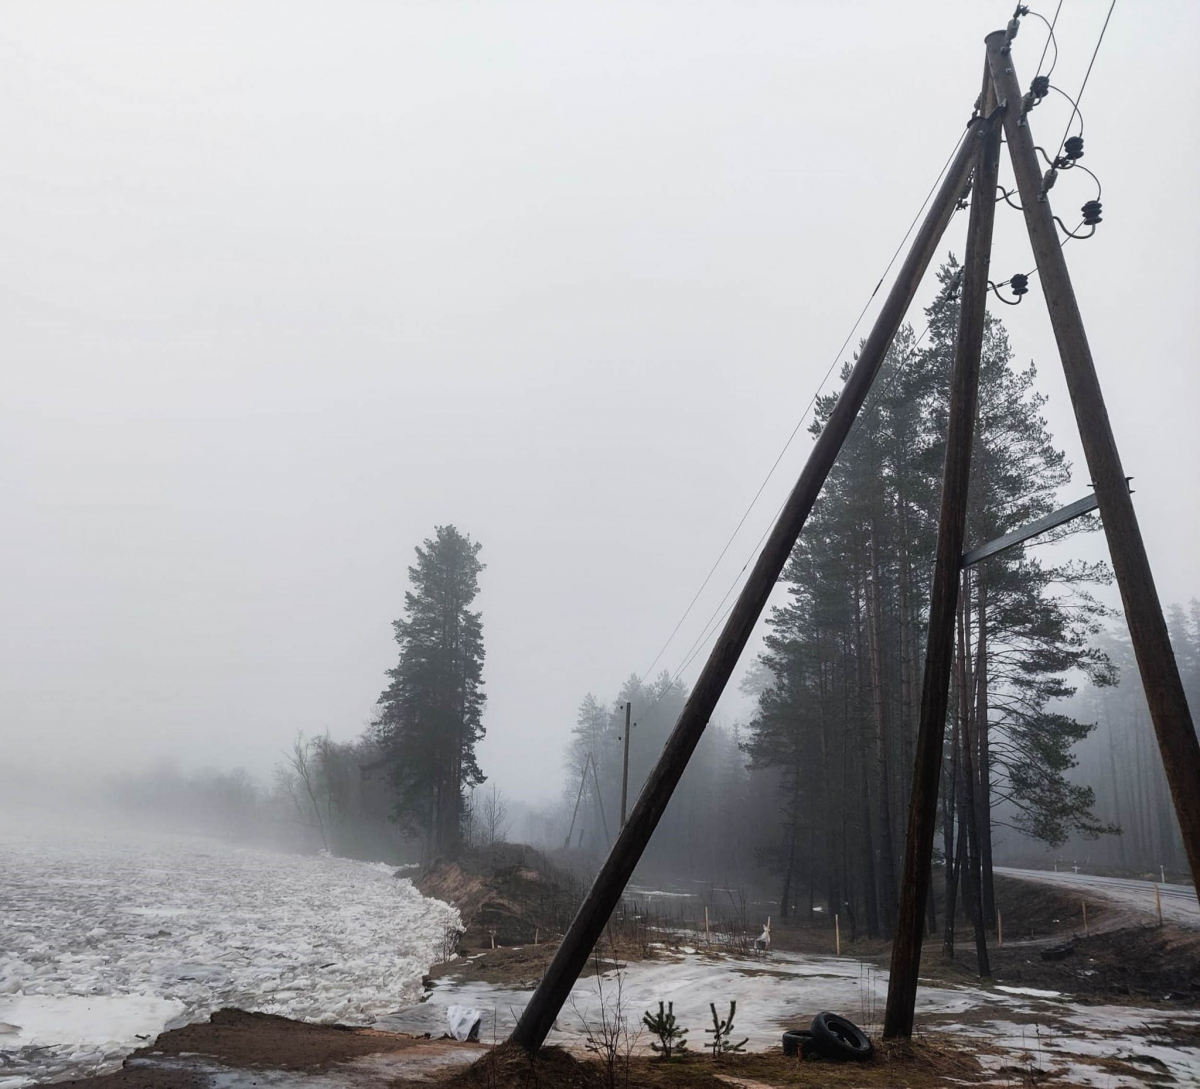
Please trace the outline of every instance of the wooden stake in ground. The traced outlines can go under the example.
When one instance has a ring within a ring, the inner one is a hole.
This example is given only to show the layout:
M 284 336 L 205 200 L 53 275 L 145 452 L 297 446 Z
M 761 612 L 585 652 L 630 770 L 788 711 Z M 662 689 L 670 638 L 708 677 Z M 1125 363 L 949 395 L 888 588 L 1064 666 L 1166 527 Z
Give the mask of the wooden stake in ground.
M 883 1034 L 886 1038 L 911 1036 L 930 877 L 954 641 L 973 437 L 977 406 L 980 358 L 983 338 L 999 156 L 1000 130 L 998 124 L 983 132 L 976 142 L 977 157 L 962 281 L 959 322 L 951 380 L 949 416 L 937 550 L 931 589 L 930 611 L 916 753 L 898 914 L 893 947 Z M 985 112 L 994 99 L 983 94 Z
M 1161 900 L 1160 889 L 1158 885 L 1154 885 L 1155 891 L 1156 908 L 1159 928 L 1163 926 L 1163 918 Z
M 997 923 L 997 943 L 998 947 L 1003 947 L 1002 914 L 998 908 L 996 913 Z
M 1021 89 L 1009 53 L 1003 52 L 1006 34 L 997 31 L 986 38 L 990 68 L 998 99 L 1011 104 L 1003 125 L 1028 231 L 1101 516 L 1131 638 L 1193 877 L 1200 882 L 1200 747 L 1179 674 L 1130 493 L 1048 199 L 1042 189 L 1042 175 L 1027 117 L 1020 115 Z
M 840 957 L 840 926 L 839 915 L 835 912 L 835 954 Z
M 970 169 L 981 133 L 989 127 L 983 119 L 974 117 L 951 164 L 822 431 L 752 569 L 678 719 L 625 824 L 510 1038 L 530 1052 L 540 1049 L 648 843 L 738 661 L 871 386 L 947 226 Z
M 1083 927 L 1084 925 L 1085 936 L 1088 936 L 1089 932 L 1087 914 L 1086 901 L 1081 901 L 1082 909 Z

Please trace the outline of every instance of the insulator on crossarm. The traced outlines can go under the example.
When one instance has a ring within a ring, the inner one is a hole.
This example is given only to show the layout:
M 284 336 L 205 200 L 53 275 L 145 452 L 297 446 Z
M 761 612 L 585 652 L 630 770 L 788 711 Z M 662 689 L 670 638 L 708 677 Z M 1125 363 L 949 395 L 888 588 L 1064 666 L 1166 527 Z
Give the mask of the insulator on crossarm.
M 1101 218 L 1102 206 L 1100 201 L 1096 200 L 1092 200 L 1084 204 L 1081 209 L 1084 225 L 1093 226 L 1101 222 Z
M 1083 148 L 1084 144 L 1082 136 L 1073 136 L 1066 140 L 1064 146 L 1065 158 L 1071 161 L 1077 160 L 1083 157 L 1084 152 Z
M 1026 274 L 1016 273 L 1010 279 L 1010 285 L 1013 295 L 1019 298 L 1028 292 L 1028 277 Z

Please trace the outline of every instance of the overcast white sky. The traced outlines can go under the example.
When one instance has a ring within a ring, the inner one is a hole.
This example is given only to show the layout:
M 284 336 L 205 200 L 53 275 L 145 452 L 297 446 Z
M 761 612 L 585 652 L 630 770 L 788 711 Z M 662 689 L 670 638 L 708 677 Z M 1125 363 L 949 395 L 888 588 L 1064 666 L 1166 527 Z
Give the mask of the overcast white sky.
M 0 414 L 0 727 L 9 768 L 37 762 L 77 768 L 162 759 L 266 771 L 297 728 L 348 739 L 362 729 L 396 654 L 389 623 L 400 613 L 413 546 L 448 521 L 482 542 L 488 702 L 482 764 L 508 794 L 533 800 L 557 790 L 561 748 L 585 692 L 611 697 L 625 675 L 648 668 L 796 422 L 960 132 L 981 84 L 984 34 L 1006 23 L 1012 3 L 210 3 L 89 3 L 6 3 L 0 53 L 0 321 L 4 378 Z M 1066 249 L 1162 596 L 1169 602 L 1198 593 L 1197 270 L 1195 4 L 1120 0 L 1084 99 L 1086 161 L 1104 181 L 1104 221 L 1095 239 Z M 1078 467 L 1066 502 L 1088 486 L 1037 282 L 1023 307 L 1003 309 L 1019 357 L 1037 359 L 1054 431 Z M 810 441 L 795 444 L 662 664 L 678 666 L 796 476 Z M 1108 3 L 1064 0 L 1055 84 L 1077 91 Z M 1000 206 L 994 279 L 1033 267 L 1017 213 Z M 1036 71 L 1045 29 L 1029 18 L 1013 51 L 1023 85 Z M 1052 98 L 1031 119 L 1040 142 L 1057 142 L 1070 109 Z M 1066 175 L 1053 195 L 1065 218 L 1092 195 L 1084 179 Z M 1100 538 L 1071 546 L 1092 558 L 1105 552 Z M 943 249 L 963 250 L 961 215 Z

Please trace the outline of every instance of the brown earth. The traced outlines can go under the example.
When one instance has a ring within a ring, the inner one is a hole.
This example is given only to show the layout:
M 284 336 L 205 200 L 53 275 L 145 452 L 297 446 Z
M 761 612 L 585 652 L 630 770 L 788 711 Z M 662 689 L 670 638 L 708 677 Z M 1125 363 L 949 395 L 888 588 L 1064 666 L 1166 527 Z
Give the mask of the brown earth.
M 1088 900 L 1088 933 L 1084 931 L 1081 901 L 1076 894 L 1051 886 L 998 877 L 996 887 L 1005 944 L 998 946 L 995 932 L 988 934 L 988 950 L 993 983 L 1060 991 L 1086 1003 L 1196 1006 L 1200 1001 L 1200 933 L 1168 925 L 1161 927 L 1140 921 L 1131 926 L 1129 912 L 1101 900 Z M 941 937 L 926 939 L 921 966 L 921 975 L 954 983 L 979 983 L 972 928 L 964 922 L 958 922 L 954 959 L 943 954 Z M 1051 948 L 1072 950 L 1059 960 L 1043 960 L 1042 951 Z M 877 962 L 887 964 L 886 947 Z
M 1050 940 L 1083 928 L 1081 900 L 1062 888 L 998 876 L 995 883 L 997 906 L 1000 913 L 1005 943 Z M 772 920 L 772 945 L 779 950 L 827 955 L 835 952 L 834 928 L 819 917 L 815 924 L 805 920 Z M 841 954 L 867 958 L 886 954 L 890 949 L 890 941 L 863 936 L 852 938 L 844 919 L 841 934 Z M 955 939 L 959 957 L 974 955 L 973 929 L 960 910 L 956 918 Z M 938 931 L 935 937 L 925 937 L 925 949 L 941 948 L 945 919 L 944 897 L 940 878 L 936 874 L 934 884 Z M 1089 927 L 1101 930 L 1117 914 L 1106 901 L 1088 902 Z M 995 943 L 996 935 L 992 931 L 988 936 L 989 950 Z
M 424 1039 L 338 1025 L 316 1025 L 271 1015 L 226 1008 L 213 1013 L 208 1021 L 164 1032 L 149 1046 L 133 1052 L 122 1069 L 109 1074 L 57 1083 L 89 1089 L 201 1089 L 210 1083 L 203 1074 L 170 1064 L 171 1058 L 200 1056 L 231 1068 L 254 1068 L 314 1072 L 364 1056 L 397 1052 L 432 1044 Z
M 361 1028 L 305 1023 L 278 1016 L 226 1008 L 213 1013 L 208 1022 L 190 1025 L 161 1034 L 152 1046 L 135 1052 L 135 1056 L 197 1054 L 205 1055 L 231 1066 L 258 1064 L 280 1069 L 317 1069 L 364 1055 L 401 1050 L 411 1047 L 417 1039 Z
M 728 1089 L 729 1085 L 752 1089 L 781 1089 L 792 1086 L 829 1087 L 910 1087 L 918 1089 L 985 1082 L 984 1073 L 973 1053 L 944 1043 L 917 1042 L 912 1044 L 884 1044 L 871 1062 L 842 1064 L 814 1059 L 803 1061 L 774 1052 L 727 1056 L 717 1063 L 705 1054 L 694 1054 L 667 1063 L 657 1058 L 618 1059 L 614 1071 L 616 1085 L 630 1089 L 670 1089 L 687 1086 L 696 1089 Z M 501 1045 L 464 1070 L 455 1072 L 439 1083 L 449 1089 L 605 1089 L 611 1084 L 605 1064 L 596 1058 L 581 1059 L 559 1048 L 546 1048 L 532 1060 L 524 1052 Z M 409 1089 L 423 1083 L 400 1080 L 392 1083 L 392 1089 Z
M 1193 1008 L 1200 1004 L 1200 934 L 1167 925 L 1135 927 L 1083 936 L 1064 936 L 1059 946 L 1073 951 L 1060 960 L 1044 961 L 1040 954 L 1045 945 L 1007 945 L 989 950 L 994 983 L 1059 991 L 1085 1003 L 1182 1006 Z M 961 949 L 953 962 L 937 951 L 922 957 L 922 975 L 959 983 L 978 982 L 973 949 Z
M 208 1023 L 165 1033 L 151 1046 L 134 1054 L 125 1069 L 109 1075 L 60 1083 L 85 1089 L 204 1089 L 211 1084 L 209 1061 L 241 1076 L 236 1084 L 253 1085 L 270 1071 L 288 1071 L 297 1089 L 303 1089 L 308 1076 L 335 1069 L 362 1089 L 406 1089 L 434 1085 L 450 1089 L 606 1089 L 613 1084 L 629 1089 L 727 1089 L 789 1089 L 794 1086 L 869 1089 L 892 1087 L 914 1089 L 995 1083 L 998 1074 L 1007 1086 L 1073 1085 L 1058 1078 L 1048 1082 L 1044 1072 L 1029 1064 L 985 1073 L 978 1060 L 981 1043 L 919 1039 L 909 1043 L 879 1043 L 871 1062 L 846 1064 L 784 1057 L 779 1051 L 727 1056 L 717 1063 L 704 1052 L 668 1062 L 655 1058 L 617 1058 L 612 1071 L 596 1056 L 579 1057 L 560 1048 L 546 1048 L 534 1059 L 505 1044 L 493 1049 L 342 1027 L 311 1025 L 268 1016 L 223 1009 Z M 1093 1064 L 1106 1073 L 1137 1076 L 1139 1071 L 1117 1060 L 1096 1059 Z M 378 1055 L 394 1056 L 387 1065 L 360 1067 L 352 1061 Z M 431 1065 L 418 1061 L 439 1048 L 451 1062 Z M 479 1059 L 460 1058 L 464 1050 L 480 1052 Z
M 474 851 L 455 861 L 437 860 L 427 865 L 411 880 L 421 894 L 450 903 L 458 909 L 464 926 L 456 951 L 462 956 L 497 947 L 530 945 L 562 935 L 583 893 L 575 879 L 551 865 L 544 855 L 524 845 L 499 844 Z

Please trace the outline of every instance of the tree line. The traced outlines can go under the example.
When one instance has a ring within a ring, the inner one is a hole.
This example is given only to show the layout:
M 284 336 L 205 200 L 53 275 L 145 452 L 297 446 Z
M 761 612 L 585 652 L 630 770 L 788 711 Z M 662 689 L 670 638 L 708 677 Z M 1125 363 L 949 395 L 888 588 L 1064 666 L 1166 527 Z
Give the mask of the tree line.
M 174 825 L 294 849 L 325 850 L 348 857 L 399 862 L 456 854 L 466 845 L 503 839 L 507 828 L 507 804 L 497 789 L 478 790 L 485 778 L 476 758 L 476 744 L 484 737 L 483 638 L 481 615 L 471 607 L 479 591 L 480 545 L 447 524 L 416 548 L 416 562 L 407 569 L 409 588 L 404 597 L 404 615 L 392 624 L 399 657 L 379 698 L 375 717 L 357 739 L 340 743 L 327 735 L 296 735 L 269 788 L 242 772 L 185 774 L 165 768 L 114 783 L 111 792 L 128 814 L 164 814 Z
M 1101 819 L 1120 827 L 1123 834 L 1092 841 L 1073 836 L 1053 856 L 1064 864 L 1080 864 L 1093 871 L 1107 868 L 1122 873 L 1186 883 L 1189 877 L 1189 868 L 1128 633 L 1114 628 L 1101 642 L 1121 677 L 1120 685 L 1082 690 L 1071 704 L 1078 714 L 1096 723 L 1096 730 L 1077 749 L 1079 777 L 1093 786 L 1096 796 L 1095 810 Z M 1175 603 L 1167 609 L 1168 628 L 1190 707 L 1200 709 L 1200 601 L 1192 599 L 1186 607 Z
M 952 260 L 939 271 L 940 293 L 927 310 L 928 337 L 920 344 L 910 328 L 900 334 L 784 573 L 790 600 L 772 611 L 763 662 L 769 676 L 749 726 L 746 749 L 753 766 L 781 768 L 780 914 L 791 914 L 799 893 L 842 904 L 854 927 L 887 937 L 895 924 L 899 873 L 919 707 L 928 595 L 940 496 L 950 374 L 958 317 L 958 267 Z M 960 895 L 977 930 L 995 925 L 993 847 L 998 823 L 1050 845 L 1111 830 L 1094 815 L 1094 790 L 1071 779 L 1073 748 L 1093 727 L 1063 709 L 1080 679 L 1104 686 L 1114 681 L 1113 664 L 1095 640 L 1108 613 L 1090 592 L 1111 580 L 1107 565 L 1052 560 L 1040 546 L 1003 551 L 963 571 L 941 786 L 940 843 L 947 905 L 946 942 L 952 948 L 955 903 Z M 1034 365 L 1016 366 L 1003 325 L 991 315 L 985 330 L 967 520 L 967 543 L 984 544 L 1053 510 L 1071 471 L 1046 426 Z M 1054 531 L 1055 540 L 1097 527 L 1086 518 Z M 818 431 L 837 398 L 821 400 L 812 430 Z
M 726 886 L 769 883 L 779 917 L 838 911 L 852 934 L 889 937 L 895 917 L 921 690 L 929 590 L 940 497 L 950 374 L 958 316 L 959 267 L 952 258 L 938 272 L 940 291 L 926 312 L 926 333 L 902 328 L 781 577 L 788 597 L 767 616 L 764 650 L 741 683 L 755 706 L 746 723 L 710 723 L 642 861 L 639 873 Z M 944 918 L 928 920 L 952 951 L 960 905 L 979 940 L 995 922 L 994 862 L 998 843 L 1011 857 L 1085 848 L 1110 865 L 1183 867 L 1183 855 L 1131 652 L 1093 590 L 1112 581 L 1107 565 L 1069 560 L 1043 544 L 1099 528 L 1093 515 L 963 570 L 941 785 L 937 878 L 943 885 Z M 298 735 L 270 791 L 239 778 L 203 789 L 231 799 L 230 811 L 267 813 L 291 842 L 356 857 L 401 861 L 456 855 L 465 847 L 506 837 L 507 801 L 485 778 L 475 751 L 484 734 L 483 623 L 474 603 L 483 570 L 479 543 L 447 524 L 416 548 L 402 617 L 392 624 L 398 651 L 372 721 L 355 741 Z M 567 741 L 561 798 L 525 824 L 526 837 L 569 858 L 596 860 L 618 833 L 628 744 L 628 807 L 632 806 L 687 698 L 686 686 L 665 672 L 654 678 L 632 675 L 611 696 L 584 695 Z M 967 522 L 968 547 L 990 541 L 1055 509 L 1071 468 L 1049 432 L 1033 363 L 1018 365 L 1001 321 L 989 315 L 984 340 Z M 1170 625 L 1190 699 L 1200 697 L 1200 605 L 1171 610 Z M 818 434 L 837 400 L 835 393 L 818 400 L 811 431 Z
M 729 881 L 732 867 L 711 858 L 712 847 L 773 882 L 779 917 L 838 910 L 853 932 L 889 937 L 895 920 L 921 689 L 929 589 L 940 497 L 950 374 L 958 316 L 959 268 L 952 258 L 939 272 L 940 293 L 927 310 L 927 333 L 902 329 L 783 573 L 788 601 L 770 611 L 763 653 L 742 684 L 756 703 L 743 727 L 710 726 L 650 846 L 645 863 Z M 1080 775 L 1079 747 L 1097 728 L 1088 700 L 1107 709 L 1115 730 L 1128 731 L 1129 707 L 1140 699 L 1135 670 L 1105 630 L 1115 617 L 1093 594 L 1112 579 L 1107 565 L 1066 559 L 1043 544 L 1099 528 L 1093 515 L 963 570 L 950 704 L 945 730 L 938 852 L 946 913 L 929 921 L 952 951 L 960 904 L 978 935 L 995 924 L 994 857 L 997 840 L 1057 849 L 1074 840 L 1119 842 L 1128 817 L 1098 802 L 1096 777 Z M 984 340 L 967 525 L 968 546 L 986 543 L 1055 509 L 1071 468 L 1049 432 L 1033 363 L 1018 366 L 1001 321 L 991 316 Z M 564 807 L 574 805 L 577 836 L 593 836 L 618 799 L 624 701 L 651 727 L 636 742 L 631 781 L 639 786 L 687 694 L 665 675 L 648 687 L 634 676 L 608 704 L 586 696 L 569 746 Z M 1161 839 L 1170 822 L 1157 755 L 1143 738 L 1139 760 L 1162 802 L 1137 819 Z M 811 431 L 817 435 L 837 400 L 835 393 L 819 400 Z M 1131 682 L 1114 688 L 1121 671 Z

